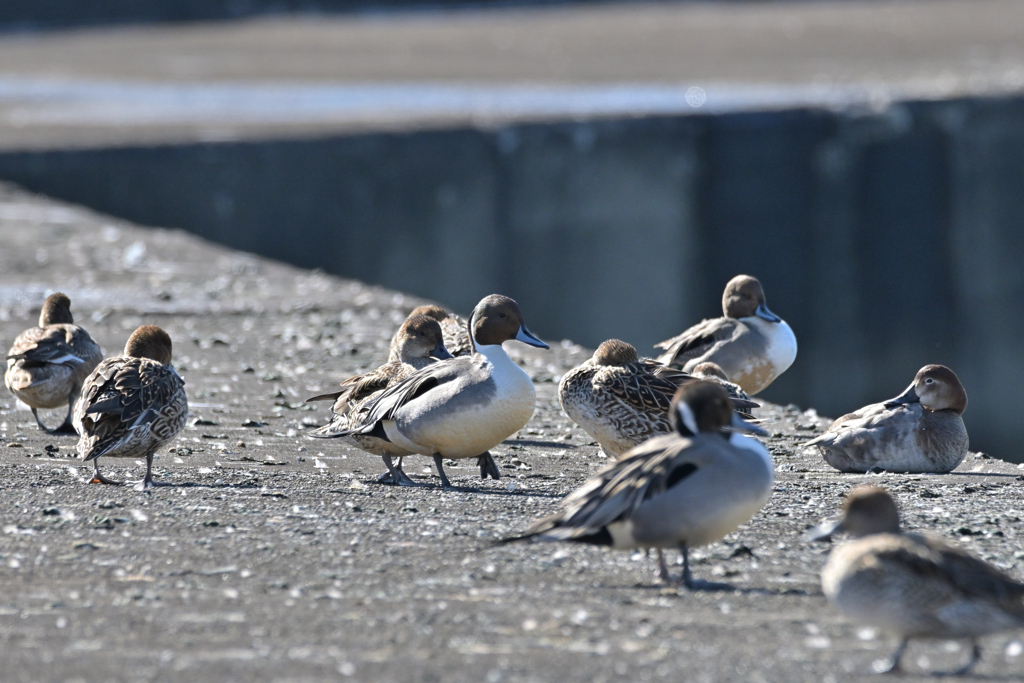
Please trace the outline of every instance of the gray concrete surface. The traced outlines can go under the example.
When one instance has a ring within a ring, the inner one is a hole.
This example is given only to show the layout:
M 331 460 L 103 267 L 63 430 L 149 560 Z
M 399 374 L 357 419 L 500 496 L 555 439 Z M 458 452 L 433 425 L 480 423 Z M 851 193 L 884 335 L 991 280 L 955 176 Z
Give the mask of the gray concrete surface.
M 872 661 L 889 655 L 893 639 L 849 624 L 825 603 L 816 578 L 828 548 L 807 545 L 799 538 L 807 527 L 834 513 L 844 491 L 864 480 L 885 485 L 897 494 L 910 527 L 932 529 L 1020 576 L 1021 467 L 971 455 L 955 473 L 943 476 L 839 475 L 798 446 L 828 422 L 811 410 L 767 405 L 760 410 L 777 470 L 777 484 L 767 507 L 734 535 L 697 553 L 697 575 L 734 583 L 736 592 L 690 594 L 652 581 L 653 560 L 598 549 L 550 545 L 489 546 L 492 540 L 522 529 L 604 463 L 591 441 L 564 418 L 553 396 L 557 377 L 589 354 L 571 342 L 554 339 L 551 353 L 509 345 L 538 385 L 538 411 L 524 430 L 494 451 L 504 479 L 481 484 L 468 466 L 449 469 L 459 490 L 385 488 L 373 483 L 380 462 L 334 443 L 305 439 L 304 432 L 325 418 L 325 409 L 307 410 L 300 400 L 384 359 L 391 329 L 418 300 L 396 292 L 299 269 L 208 243 L 178 231 L 147 228 L 2 186 L 0 198 L 0 344 L 32 323 L 44 294 L 57 287 L 70 294 L 76 316 L 110 354 L 140 322 L 164 325 L 175 341 L 175 362 L 187 384 L 194 423 L 156 462 L 156 475 L 166 486 L 143 491 L 87 485 L 88 469 L 73 458 L 73 440 L 42 435 L 10 396 L 0 397 L 0 633 L 5 681 L 369 681 L 868 681 Z M 978 678 L 1017 681 L 1022 666 L 1020 632 L 988 637 Z M 921 642 L 911 647 L 907 680 L 926 680 L 920 669 L 948 667 L 966 658 L 966 650 Z M 107 473 L 139 480 L 141 463 L 106 463 Z M 407 468 L 420 480 L 437 484 L 423 460 Z
M 807 106 L 881 105 L 892 100 L 1013 92 L 1024 86 L 1024 6 L 1014 0 L 909 0 L 842 2 L 639 3 L 378 15 L 264 19 L 223 23 L 91 29 L 0 36 L 0 148 L 14 149 L 277 137 L 341 131 L 388 130 L 532 120 Z

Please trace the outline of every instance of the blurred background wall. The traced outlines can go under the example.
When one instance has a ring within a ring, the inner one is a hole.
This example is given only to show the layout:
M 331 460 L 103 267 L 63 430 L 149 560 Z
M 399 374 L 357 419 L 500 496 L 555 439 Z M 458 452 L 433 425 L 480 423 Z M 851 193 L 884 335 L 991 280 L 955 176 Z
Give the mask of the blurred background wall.
M 551 341 L 566 338 L 591 346 L 616 336 L 653 355 L 652 344 L 720 311 L 721 290 L 728 279 L 741 271 L 762 279 L 771 309 L 791 323 L 801 346 L 795 365 L 762 395 L 834 415 L 898 394 L 924 363 L 946 363 L 960 375 L 971 399 L 966 418 L 974 448 L 1019 461 L 1024 426 L 1014 417 L 1024 366 L 1019 347 L 1024 320 L 1024 93 L 1010 92 L 853 99 L 840 105 L 793 103 L 656 113 L 548 116 L 549 120 L 406 126 L 407 130 L 323 131 L 284 135 L 265 133 L 216 142 L 198 142 L 193 135 L 156 143 L 125 140 L 99 143 L 8 145 L 0 151 L 0 177 L 39 192 L 84 204 L 140 223 L 183 228 L 233 247 L 426 296 L 466 314 L 485 293 L 504 292 L 519 300 L 535 333 Z

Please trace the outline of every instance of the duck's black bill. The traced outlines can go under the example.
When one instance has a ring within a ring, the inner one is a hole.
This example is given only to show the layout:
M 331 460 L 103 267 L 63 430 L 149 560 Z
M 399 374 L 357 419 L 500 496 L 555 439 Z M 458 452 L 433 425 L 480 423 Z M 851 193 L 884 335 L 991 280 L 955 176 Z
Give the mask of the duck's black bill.
M 442 343 L 438 343 L 430 353 L 429 356 L 439 360 L 451 359 L 453 356 Z
M 755 315 L 767 321 L 777 323 L 783 321 L 780 317 L 771 312 L 768 308 L 765 303 L 761 303 L 755 311 Z
M 919 402 L 920 399 L 916 392 L 913 382 L 901 395 L 889 400 L 884 403 L 884 407 L 895 407 L 900 405 Z
M 550 349 L 550 346 L 532 334 L 525 325 L 521 325 L 515 339 L 519 341 L 535 347 L 546 349 Z

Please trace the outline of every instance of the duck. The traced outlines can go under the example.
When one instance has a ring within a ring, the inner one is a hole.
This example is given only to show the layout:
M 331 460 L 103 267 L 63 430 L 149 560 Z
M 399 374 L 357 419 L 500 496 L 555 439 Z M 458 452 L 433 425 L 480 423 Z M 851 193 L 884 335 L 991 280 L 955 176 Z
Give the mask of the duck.
M 727 283 L 722 299 L 723 317 L 705 320 L 676 336 L 654 345 L 666 351 L 656 358 L 660 363 L 689 372 L 698 364 L 708 361 L 715 363 L 725 372 L 729 381 L 737 384 L 750 395 L 756 395 L 767 387 L 793 364 L 797 353 L 797 343 L 794 333 L 787 323 L 768 309 L 762 285 L 756 277 L 738 274 Z
M 861 486 L 852 490 L 845 501 L 842 520 L 820 524 L 806 534 L 810 540 L 828 540 L 837 533 L 846 532 L 854 538 L 832 550 L 821 574 L 823 591 L 830 602 L 853 620 L 894 633 L 902 639 L 891 659 L 876 668 L 878 672 L 898 673 L 901 669 L 901 659 L 911 638 L 942 639 L 969 639 L 972 645 L 970 660 L 951 675 L 965 675 L 980 661 L 982 653 L 978 638 L 987 634 L 1024 627 L 1024 584 L 962 549 L 934 535 L 907 533 L 902 530 L 896 502 L 887 490 L 874 486 Z
M 436 304 L 430 304 L 417 307 L 410 312 L 409 317 L 416 315 L 425 315 L 437 321 L 442 328 L 444 346 L 452 356 L 459 356 L 468 355 L 473 351 L 466 320 Z M 388 362 L 399 361 L 401 357 L 398 339 L 401 329 L 395 333 L 390 343 Z
M 829 465 L 843 472 L 865 472 L 878 469 L 893 472 L 924 473 L 942 473 L 952 471 L 967 456 L 969 443 L 967 431 L 961 416 L 967 405 L 967 394 L 957 375 L 948 367 L 941 365 L 926 365 L 919 370 L 910 386 L 900 395 L 882 403 L 872 404 L 839 418 L 822 434 L 805 443 L 805 447 L 816 448 Z
M 135 330 L 126 343 L 123 354 L 103 360 L 84 382 L 81 397 L 75 406 L 74 423 L 79 434 L 78 455 L 84 461 L 93 461 L 94 475 L 90 483 L 118 485 L 123 483 L 106 478 L 99 472 L 99 457 L 128 458 L 146 458 L 146 474 L 141 487 L 153 487 L 152 464 L 154 453 L 178 434 L 185 425 L 188 415 L 188 402 L 183 380 L 172 367 L 172 340 L 165 331 L 155 325 L 144 325 Z
M 384 364 L 366 373 L 350 377 L 343 382 L 339 391 L 323 394 L 307 399 L 306 403 L 325 400 L 333 401 L 331 421 L 308 435 L 314 438 L 336 438 L 360 422 L 371 399 L 392 384 L 400 381 L 432 363 L 454 357 L 444 347 L 442 327 L 435 318 L 413 311 L 396 333 L 393 342 L 398 352 L 398 359 Z M 396 467 L 392 459 L 414 453 L 386 440 L 368 435 L 353 435 L 346 439 L 350 444 L 367 452 L 382 457 L 388 470 L 378 481 L 391 484 L 409 484 L 413 483 L 401 468 L 401 460 Z
M 513 339 L 543 349 L 551 348 L 529 331 L 519 305 L 507 296 L 495 294 L 483 298 L 473 310 L 469 322 L 473 353 L 433 364 L 390 386 L 372 399 L 360 424 L 338 436 L 366 435 L 385 440 L 413 453 L 432 457 L 444 488 L 452 488 L 443 466 L 442 458 L 457 459 L 478 458 L 482 477 L 501 478 L 488 451 L 525 426 L 534 413 L 536 392 L 529 375 L 509 357 L 502 344 Z
M 74 323 L 69 296 L 58 291 L 46 298 L 40 313 L 38 326 L 26 330 L 17 336 L 6 357 L 5 384 L 12 394 L 29 406 L 40 430 L 50 434 L 76 435 L 72 422 L 73 407 L 80 393 L 83 382 L 102 360 L 102 351 L 85 330 Z M 53 409 L 68 405 L 67 414 L 62 424 L 54 429 L 47 428 L 40 419 L 37 409 Z
M 692 590 L 732 588 L 728 585 L 695 580 L 689 565 L 689 550 L 718 541 L 752 518 L 767 503 L 774 481 L 774 465 L 762 443 L 741 433 L 765 434 L 761 428 L 743 421 L 734 411 L 730 398 L 723 386 L 707 381 L 694 381 L 679 387 L 672 401 L 673 433 L 653 438 L 627 452 L 620 459 L 598 472 L 562 501 L 557 512 L 534 523 L 522 534 L 500 540 L 500 544 L 527 540 L 575 542 L 606 546 L 616 549 L 657 549 L 658 579 L 673 584 L 663 553 L 664 548 L 678 547 L 682 555 L 683 571 L 678 583 Z
M 752 403 L 754 407 L 760 407 L 760 404 L 752 401 L 750 396 L 739 385 L 729 381 L 728 376 L 722 368 L 715 363 L 710 361 L 706 361 L 696 365 L 691 369 L 690 374 L 695 377 L 720 384 L 727 392 L 734 401 L 734 405 L 738 402 L 746 401 Z M 744 411 L 741 410 L 741 416 L 749 417 L 751 414 L 744 415 Z
M 653 437 L 671 432 L 670 407 L 671 399 L 681 384 L 696 381 L 693 375 L 669 368 L 651 359 L 639 357 L 635 346 L 617 339 L 609 339 L 600 344 L 590 359 L 565 374 L 559 383 L 558 400 L 566 415 L 594 439 L 608 456 L 617 457 Z M 748 411 L 759 405 L 751 401 L 737 398 L 733 400 L 734 409 Z

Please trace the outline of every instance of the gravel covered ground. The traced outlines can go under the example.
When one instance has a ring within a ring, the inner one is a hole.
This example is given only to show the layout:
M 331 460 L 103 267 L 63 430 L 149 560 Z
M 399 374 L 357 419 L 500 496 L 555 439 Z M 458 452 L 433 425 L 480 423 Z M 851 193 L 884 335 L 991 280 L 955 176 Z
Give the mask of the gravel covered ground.
M 538 383 L 538 411 L 525 430 L 493 451 L 504 478 L 481 483 L 471 465 L 447 466 L 458 491 L 442 491 L 427 458 L 412 459 L 406 470 L 432 487 L 395 489 L 377 485 L 381 461 L 331 441 L 312 441 L 303 434 L 326 419 L 327 404 L 303 405 L 302 400 L 382 361 L 391 332 L 418 300 L 397 293 L 232 252 L 179 232 L 143 228 L 0 186 L 0 342 L 7 349 L 16 334 L 34 322 L 45 293 L 59 288 L 70 295 L 77 319 L 110 354 L 119 351 L 131 330 L 145 321 L 162 325 L 175 341 L 175 364 L 190 390 L 191 425 L 155 463 L 156 478 L 167 485 L 146 491 L 86 484 L 91 469 L 74 459 L 74 438 L 45 436 L 9 393 L 0 394 L 0 635 L 5 681 L 267 680 L 512 681 L 789 681 L 858 680 L 895 646 L 893 638 L 851 625 L 826 604 L 816 577 L 829 548 L 802 543 L 804 529 L 835 513 L 842 494 L 864 480 L 884 484 L 899 496 L 909 527 L 929 528 L 1022 577 L 1020 468 L 973 453 L 952 475 L 839 475 L 799 447 L 829 422 L 811 410 L 767 405 L 760 411 L 778 471 L 774 494 L 764 510 L 735 534 L 696 553 L 695 574 L 735 584 L 736 592 L 691 594 L 653 581 L 654 557 L 553 544 L 492 547 L 493 540 L 522 529 L 608 461 L 556 405 L 557 377 L 590 354 L 571 342 L 553 340 L 550 353 L 511 343 L 509 349 Z M 1013 680 L 1024 670 L 1020 632 L 988 637 L 979 678 Z M 946 668 L 967 658 L 967 648 L 924 643 L 911 645 L 909 665 Z M 143 463 L 106 462 L 104 472 L 117 478 L 142 479 Z

